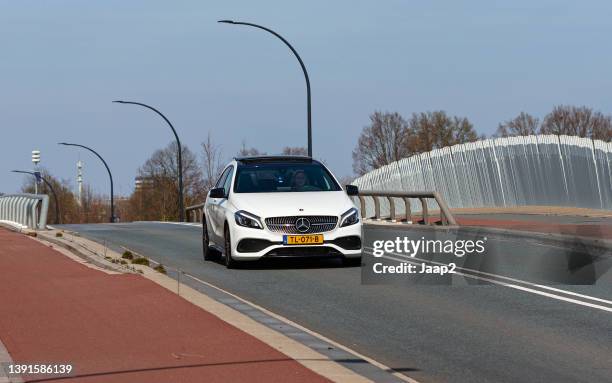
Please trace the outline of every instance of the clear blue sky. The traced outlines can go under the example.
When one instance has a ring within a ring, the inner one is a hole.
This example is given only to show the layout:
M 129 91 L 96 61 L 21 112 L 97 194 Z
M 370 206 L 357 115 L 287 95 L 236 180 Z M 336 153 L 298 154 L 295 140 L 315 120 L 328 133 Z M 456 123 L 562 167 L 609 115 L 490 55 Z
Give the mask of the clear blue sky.
M 612 57 L 609 40 L 612 35 L 612 3 L 608 1 L 350 1 L 0 1 L 0 192 L 18 191 L 24 178 L 7 172 L 13 168 L 29 169 L 31 149 L 42 150 L 42 163 L 56 175 L 74 181 L 76 160 L 85 160 L 85 178 L 97 192 L 107 193 L 107 177 L 101 164 L 88 153 L 55 145 L 60 141 L 72 141 L 95 147 L 108 161 L 115 174 L 117 194 L 130 194 L 137 169 L 153 151 L 171 142 L 171 132 L 155 114 L 137 107 L 110 104 L 113 99 L 135 100 L 158 106 L 173 122 L 185 144 L 200 154 L 199 144 L 210 131 L 228 159 L 238 151 L 242 141 L 269 153 L 279 152 L 283 146 L 306 145 L 305 84 L 297 61 L 280 41 L 260 30 L 219 24 L 215 20 L 228 18 L 264 24 L 280 32 L 299 50 L 309 70 L 312 81 L 314 149 L 315 157 L 325 160 L 338 176 L 351 175 L 351 152 L 370 113 L 376 110 L 397 111 L 408 117 L 412 112 L 442 109 L 471 119 L 479 133 L 492 134 L 499 122 L 511 118 L 523 110 L 541 117 L 555 104 L 580 104 L 611 113 Z

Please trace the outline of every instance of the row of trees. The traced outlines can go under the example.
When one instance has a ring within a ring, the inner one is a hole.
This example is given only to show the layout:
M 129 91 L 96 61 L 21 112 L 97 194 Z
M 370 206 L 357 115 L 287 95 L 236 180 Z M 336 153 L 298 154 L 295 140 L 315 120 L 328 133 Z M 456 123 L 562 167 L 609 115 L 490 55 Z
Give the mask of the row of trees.
M 370 117 L 370 124 L 363 129 L 353 152 L 353 169 L 355 174 L 360 175 L 406 157 L 439 148 L 483 139 L 485 135 L 478 135 L 467 118 L 447 115 L 443 110 L 423 113 L 414 113 L 408 120 L 397 113 L 374 112 Z M 586 107 L 566 106 L 555 106 L 551 112 L 547 114 L 541 123 L 539 119 L 527 113 L 521 112 L 518 116 L 499 125 L 494 137 L 501 137 L 540 134 L 570 135 L 602 140 L 608 142 L 612 139 L 612 117 Z
M 372 170 L 409 156 L 443 147 L 477 140 L 485 137 L 478 135 L 467 118 L 447 115 L 443 110 L 423 113 L 415 113 L 407 120 L 398 113 L 389 113 L 375 112 L 370 117 L 370 124 L 363 129 L 353 154 L 353 170 L 358 175 L 362 175 Z
M 514 118 L 500 124 L 495 135 L 504 137 L 511 136 L 520 136 L 536 134 L 544 134 L 567 135 L 592 138 L 608 142 L 612 139 L 612 115 L 605 115 L 600 112 L 584 106 L 580 107 L 560 105 L 562 106 L 555 106 L 551 112 L 545 116 L 542 122 L 537 118 L 527 113 L 522 112 Z

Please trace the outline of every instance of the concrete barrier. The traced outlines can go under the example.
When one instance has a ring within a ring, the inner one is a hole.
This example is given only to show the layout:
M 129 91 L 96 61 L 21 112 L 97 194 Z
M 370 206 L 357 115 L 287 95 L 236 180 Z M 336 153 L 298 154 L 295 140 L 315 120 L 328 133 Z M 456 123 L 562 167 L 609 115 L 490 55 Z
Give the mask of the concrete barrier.
M 47 217 L 49 202 L 49 197 L 46 195 L 24 194 L 14 194 L 12 195 L 4 195 L 0 196 L 0 222 L 23 229 L 26 228 L 34 230 L 46 230 Z

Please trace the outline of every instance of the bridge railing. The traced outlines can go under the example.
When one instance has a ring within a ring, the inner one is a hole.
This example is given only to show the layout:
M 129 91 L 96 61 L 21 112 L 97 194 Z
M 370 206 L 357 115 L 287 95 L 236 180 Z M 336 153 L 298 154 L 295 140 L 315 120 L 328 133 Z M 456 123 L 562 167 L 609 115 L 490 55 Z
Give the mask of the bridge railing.
M 360 190 L 358 196 L 362 218 L 367 218 L 367 202 L 366 197 L 372 198 L 374 203 L 374 219 L 379 220 L 387 218 L 394 223 L 400 218 L 396 213 L 396 200 L 399 199 L 403 201 L 404 209 L 404 214 L 400 219 L 406 222 L 412 222 L 411 200 L 419 200 L 421 207 L 420 211 L 423 222 L 426 225 L 430 223 L 430 213 L 427 200 L 435 200 L 439 208 L 441 225 L 448 225 L 454 226 L 458 225 L 447 205 L 438 192 L 419 191 L 409 192 L 381 191 L 376 191 Z M 389 217 L 383 217 L 381 213 L 381 198 L 385 198 L 388 203 Z
M 46 228 L 49 199 L 48 195 L 22 194 L 15 194 L 11 195 L 4 195 L 0 196 L 0 222 L 6 223 L 10 225 L 22 228 L 27 228 L 35 230 L 45 230 Z
M 203 210 L 204 205 L 203 203 L 201 204 L 195 205 L 187 207 L 185 209 L 186 214 L 185 215 L 188 221 L 191 222 L 202 222 Z
M 432 190 L 440 193 L 451 208 L 509 207 L 532 205 L 543 205 L 578 207 L 612 210 L 612 143 L 586 138 L 550 135 L 526 136 L 488 139 L 437 149 L 399 160 L 365 174 L 352 182 L 361 189 L 400 191 Z M 381 208 L 385 212 L 387 207 L 385 202 Z M 412 209 L 418 209 L 418 205 L 414 204 Z
M 438 192 L 404 192 L 382 191 L 360 191 L 358 196 L 362 218 L 367 218 L 366 198 L 372 198 L 374 203 L 374 218 L 378 220 L 382 220 L 380 198 L 384 198 L 388 201 L 389 207 L 389 219 L 394 222 L 398 220 L 397 219 L 395 199 L 402 199 L 404 203 L 404 210 L 403 221 L 412 222 L 412 216 L 410 200 L 417 199 L 421 205 L 421 213 L 424 224 L 430 224 L 430 216 L 427 200 L 434 200 L 437 204 L 439 208 L 441 221 L 442 225 L 457 225 L 457 224 L 449 208 Z M 202 222 L 203 210 L 204 204 L 190 206 L 185 209 L 187 220 L 191 222 Z

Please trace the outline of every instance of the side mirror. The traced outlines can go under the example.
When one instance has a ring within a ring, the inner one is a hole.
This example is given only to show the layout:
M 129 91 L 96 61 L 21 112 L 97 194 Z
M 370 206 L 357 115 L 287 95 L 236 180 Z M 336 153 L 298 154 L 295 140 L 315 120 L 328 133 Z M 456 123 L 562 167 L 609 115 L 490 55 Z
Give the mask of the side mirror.
M 345 188 L 347 195 L 352 196 L 357 196 L 359 193 L 358 187 L 354 185 L 345 185 Z
M 214 188 L 210 190 L 209 195 L 210 198 L 225 198 L 225 192 L 224 188 Z

